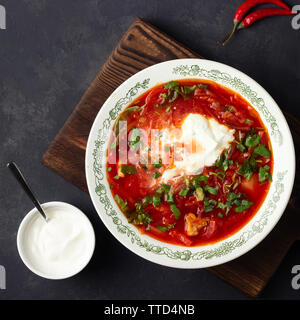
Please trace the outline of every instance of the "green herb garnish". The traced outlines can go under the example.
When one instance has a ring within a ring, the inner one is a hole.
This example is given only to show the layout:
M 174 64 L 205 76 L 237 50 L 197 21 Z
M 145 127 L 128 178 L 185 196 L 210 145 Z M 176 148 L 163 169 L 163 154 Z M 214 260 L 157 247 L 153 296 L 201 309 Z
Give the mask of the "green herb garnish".
M 160 172 L 156 171 L 153 173 L 153 178 L 155 179 L 159 178 L 162 174 Z
M 135 167 L 130 165 L 123 165 L 121 169 L 121 172 L 125 174 L 135 174 L 136 172 Z
M 148 197 L 147 195 L 144 199 L 143 197 L 143 205 L 146 206 L 148 204 L 153 202 L 153 197 L 152 197 L 148 195 Z
M 169 105 L 166 109 L 165 111 L 168 113 L 172 107 L 172 105 Z
M 165 232 L 175 227 L 175 223 L 171 224 L 170 223 L 167 227 L 165 226 L 158 225 L 157 227 L 160 231 Z
M 201 175 L 203 176 L 196 176 L 192 178 L 192 184 L 195 188 L 199 186 L 201 186 L 201 182 L 204 182 L 205 184 L 207 183 L 209 178 L 207 176 Z
M 250 180 L 253 174 L 253 167 L 250 165 L 249 160 L 250 159 L 245 159 L 241 167 L 238 172 L 242 175 L 248 180 Z
M 163 232 L 169 231 L 168 230 L 168 228 L 164 226 L 157 225 L 156 227 L 158 227 L 156 228 Z
M 217 203 L 217 201 L 213 199 L 208 199 L 210 198 L 206 197 L 204 199 L 204 211 L 207 212 L 211 212 L 213 210 Z
M 208 84 L 203 84 L 201 83 L 197 85 L 199 89 L 204 90 L 208 89 Z
M 233 111 L 234 113 L 234 107 L 229 105 L 227 105 L 225 106 L 225 110 L 226 110 L 232 113 Z
M 160 196 L 156 195 L 153 195 L 152 202 L 155 207 L 159 206 L 161 202 L 161 200 Z
M 124 111 L 127 112 L 133 112 L 137 110 L 141 109 L 145 106 L 133 106 L 128 108 Z
M 270 151 L 269 151 L 265 145 L 261 144 L 259 145 L 254 149 L 253 154 L 257 155 L 262 156 L 265 158 L 269 158 L 271 155 Z
M 254 147 L 259 144 L 260 140 L 260 136 L 257 134 L 253 134 L 255 135 L 248 135 L 246 139 L 245 144 L 248 147 Z
M 218 202 L 217 207 L 218 208 L 223 209 L 221 210 L 225 210 L 227 207 L 227 205 L 221 202 Z
M 219 180 L 224 180 L 225 176 L 225 173 L 223 172 L 219 172 L 221 171 L 214 173 L 216 172 L 209 172 L 210 175 L 214 175 L 218 177 L 217 178 L 221 179 Z
M 157 163 L 156 161 L 153 165 L 155 168 L 161 168 L 162 166 L 162 160 L 160 157 Z
M 152 220 L 148 213 L 144 210 L 144 208 L 146 204 L 138 203 L 136 203 L 136 212 L 132 213 L 127 213 L 127 216 L 129 223 L 132 223 L 136 225 L 144 225 L 148 226 Z
M 240 198 L 241 196 L 242 195 L 233 192 L 229 192 L 227 197 L 227 201 L 230 202 L 234 201 L 235 200 Z
M 235 209 L 236 212 L 242 212 L 246 210 L 252 206 L 253 204 L 254 203 L 247 200 L 242 200 L 240 204 Z
M 229 166 L 233 164 L 233 161 L 228 159 L 228 152 L 229 151 L 225 150 L 222 157 L 222 154 L 217 161 L 216 164 L 216 166 L 220 168 L 224 171 L 226 171 L 229 167 Z
M 214 187 L 209 186 L 205 186 L 204 189 L 204 190 L 213 195 L 216 195 L 218 193 L 218 189 Z
M 117 203 L 123 212 L 125 212 L 127 209 L 127 201 L 124 201 L 117 193 L 114 198 Z
M 195 90 L 197 86 L 195 85 L 191 86 L 184 86 L 183 89 L 183 93 L 186 94 L 186 95 L 191 93 L 195 91 L 193 90 Z
M 164 88 L 169 89 L 173 89 L 179 86 L 179 83 L 176 81 L 172 81 L 168 82 L 168 83 L 164 85 Z
M 243 144 L 244 143 L 240 142 L 237 144 L 237 148 L 241 151 L 243 152 L 247 149 L 246 148 Z
M 265 167 L 261 167 L 260 166 L 259 171 L 258 175 L 259 179 L 260 182 L 264 182 L 266 180 L 272 181 L 272 177 L 269 171 L 270 171 L 270 167 L 267 165 L 263 166 Z
M 175 204 L 171 204 L 170 207 L 170 208 L 174 215 L 176 220 L 178 220 L 181 214 L 180 210 L 179 210 Z
M 170 192 L 166 194 L 168 195 L 167 196 L 166 201 L 170 203 L 173 203 L 174 201 L 174 194 Z
M 187 195 L 189 191 L 189 189 L 187 188 L 182 188 L 180 192 L 179 191 L 179 195 L 184 196 L 184 197 L 187 196 Z

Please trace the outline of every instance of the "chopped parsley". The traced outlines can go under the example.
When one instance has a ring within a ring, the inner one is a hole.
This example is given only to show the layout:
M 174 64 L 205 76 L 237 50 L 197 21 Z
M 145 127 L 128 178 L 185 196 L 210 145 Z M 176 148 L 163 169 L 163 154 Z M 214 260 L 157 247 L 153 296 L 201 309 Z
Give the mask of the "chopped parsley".
M 204 182 L 205 184 L 207 183 L 209 178 L 206 176 L 202 175 L 200 176 L 196 176 L 192 178 L 192 184 L 196 189 L 199 186 L 201 186 L 201 182 Z
M 225 107 L 225 111 L 226 110 L 232 113 L 234 112 L 234 107 L 229 105 L 226 105 Z
M 260 166 L 259 171 L 258 175 L 259 179 L 260 182 L 264 182 L 266 180 L 272 181 L 272 177 L 269 171 L 270 171 L 270 167 L 267 165 L 263 166 L 265 167 L 261 167 Z
M 244 143 L 240 142 L 237 144 L 237 148 L 241 151 L 243 152 L 247 149 L 246 148 L 243 144 Z
M 197 85 L 198 88 L 202 90 L 204 90 L 208 89 L 208 84 L 203 84 L 201 83 Z
M 127 201 L 124 201 L 117 193 L 114 198 L 117 203 L 123 212 L 126 212 L 127 208 Z
M 179 83 L 176 81 L 172 81 L 168 82 L 168 83 L 164 85 L 164 88 L 171 90 L 179 86 Z
M 245 179 L 250 180 L 253 174 L 253 170 L 254 170 L 253 166 L 250 164 L 249 159 L 245 159 L 241 167 L 238 172 L 243 176 L 244 176 Z
M 171 204 L 170 207 L 170 208 L 174 215 L 176 220 L 178 220 L 181 214 L 180 210 L 179 210 L 175 204 Z
M 165 111 L 168 113 L 172 107 L 172 105 L 169 105 L 166 109 Z
M 152 165 L 156 168 L 161 168 L 162 166 L 162 160 L 160 157 L 157 162 Z
M 227 201 L 226 204 L 222 203 L 223 202 L 218 202 L 217 207 L 218 208 L 227 212 L 224 213 L 227 215 L 230 210 L 232 206 L 231 202 L 229 201 Z
M 125 174 L 135 174 L 136 172 L 135 167 L 131 165 L 123 165 L 121 169 L 121 172 Z
M 261 144 L 260 144 L 254 149 L 253 154 L 257 155 L 262 156 L 265 158 L 269 158 L 271 155 L 270 151 L 269 151 L 265 145 Z
M 220 156 L 216 163 L 216 166 L 220 168 L 224 171 L 228 171 L 226 170 L 230 167 L 229 166 L 233 164 L 233 161 L 228 159 L 228 152 L 226 149 L 223 154 L 223 155 Z
M 130 223 L 137 225 L 146 225 L 148 228 L 148 226 L 152 220 L 148 213 L 144 210 L 144 208 L 147 204 L 147 202 L 143 202 L 145 203 L 136 203 L 136 208 L 135 212 L 129 212 L 127 210 L 126 214 L 129 222 Z
M 168 228 L 164 226 L 158 225 L 157 224 L 156 228 L 163 232 L 169 231 L 168 230 Z
M 242 212 L 250 208 L 253 204 L 254 203 L 247 200 L 242 200 L 240 203 L 235 209 L 236 212 Z
M 252 148 L 250 147 L 254 147 L 259 144 L 260 140 L 260 136 L 257 134 L 253 134 L 255 135 L 248 135 L 246 139 L 245 144 L 246 146 Z
M 166 194 L 168 195 L 167 196 L 166 201 L 170 203 L 174 203 L 174 194 L 170 192 Z
M 159 178 L 162 174 L 160 172 L 156 171 L 153 173 L 153 178 L 155 179 Z
M 211 212 L 215 207 L 217 203 L 217 201 L 213 199 L 208 199 L 210 198 L 206 197 L 204 199 L 204 211 L 207 212 Z
M 233 192 L 229 192 L 227 197 L 227 201 L 231 202 L 235 200 L 240 198 L 241 196 L 242 195 Z
M 184 86 L 183 89 L 183 93 L 185 94 L 189 94 L 193 92 L 195 91 L 193 90 L 195 90 L 197 86 L 195 85 L 191 86 Z
M 133 106 L 128 108 L 124 111 L 127 112 L 133 112 L 143 108 L 145 106 Z
M 209 186 L 205 186 L 204 189 L 204 190 L 213 195 L 216 195 L 218 193 L 218 189 L 214 187 Z
M 217 172 L 216 173 L 214 172 L 209 172 L 209 175 L 213 175 L 217 176 L 217 178 L 221 179 L 219 180 L 224 180 L 225 176 L 225 173 L 221 171 Z
M 159 206 L 161 202 L 161 197 L 158 195 L 153 195 L 152 202 L 155 207 Z
M 179 191 L 179 195 L 184 196 L 184 197 L 187 196 L 187 195 L 189 191 L 189 189 L 187 188 L 182 188 L 180 192 Z
M 165 232 L 175 227 L 175 223 L 171 224 L 170 224 L 166 226 L 157 225 L 157 227 L 160 231 Z

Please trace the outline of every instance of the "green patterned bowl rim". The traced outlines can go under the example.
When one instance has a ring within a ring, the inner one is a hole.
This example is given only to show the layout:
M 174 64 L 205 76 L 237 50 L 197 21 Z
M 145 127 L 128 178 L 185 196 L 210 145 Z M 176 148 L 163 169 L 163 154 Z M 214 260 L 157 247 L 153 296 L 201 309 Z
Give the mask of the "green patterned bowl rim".
M 128 79 L 113 92 L 103 105 L 96 118 L 89 135 L 86 154 L 86 175 L 89 192 L 93 203 L 102 221 L 112 234 L 125 246 L 133 252 L 148 260 L 162 265 L 179 268 L 201 268 L 215 266 L 232 260 L 246 253 L 263 240 L 275 226 L 286 208 L 292 190 L 295 174 L 295 153 L 292 137 L 286 121 L 279 107 L 269 94 L 255 81 L 245 74 L 229 66 L 214 61 L 198 59 L 177 59 L 154 65 L 139 72 Z M 259 113 L 270 134 L 274 157 L 273 181 L 266 199 L 258 212 L 242 229 L 228 238 L 214 244 L 195 247 L 185 247 L 161 242 L 146 235 L 141 235 L 134 225 L 129 224 L 112 197 L 106 177 L 105 166 L 107 144 L 113 124 L 120 113 L 126 106 L 138 96 L 156 84 L 184 78 L 192 78 L 212 80 L 241 94 Z

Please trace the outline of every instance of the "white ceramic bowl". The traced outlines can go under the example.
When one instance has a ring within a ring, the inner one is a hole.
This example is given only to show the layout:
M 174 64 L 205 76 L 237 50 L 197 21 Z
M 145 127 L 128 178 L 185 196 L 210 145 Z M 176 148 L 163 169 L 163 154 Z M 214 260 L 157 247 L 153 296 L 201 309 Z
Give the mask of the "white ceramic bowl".
M 124 245 L 133 252 L 146 259 L 156 263 L 172 267 L 183 268 L 197 268 L 210 267 L 230 261 L 244 254 L 261 242 L 275 226 L 283 213 L 289 200 L 293 185 L 295 173 L 295 154 L 293 142 L 288 125 L 279 107 L 269 94 L 255 81 L 243 73 L 229 66 L 212 61 L 199 59 L 179 59 L 158 64 L 143 70 L 131 77 L 116 89 L 103 105 L 94 122 L 88 140 L 86 155 L 86 172 L 87 182 L 91 198 L 98 213 L 103 222 L 113 235 Z M 120 211 L 113 198 L 106 177 L 105 166 L 107 145 L 114 122 L 120 113 L 139 95 L 158 84 L 184 78 L 206 79 L 214 81 L 237 92 L 257 110 L 269 132 L 273 150 L 274 160 L 273 180 L 268 194 L 262 206 L 253 218 L 239 231 L 226 239 L 211 245 L 192 247 L 186 247 L 160 242 L 146 235 L 140 234 L 136 227 L 128 223 L 124 215 Z
M 21 223 L 18 230 L 17 239 L 17 247 L 21 258 L 23 262 L 31 271 L 40 276 L 49 279 L 56 280 L 68 278 L 73 276 L 77 274 L 84 269 L 89 262 L 93 254 L 95 246 L 95 235 L 94 230 L 91 223 L 84 213 L 80 210 L 74 206 L 67 203 L 61 202 L 49 202 L 41 205 L 47 214 L 47 209 L 57 209 L 69 212 L 73 215 L 77 215 L 81 221 L 85 226 L 89 235 L 88 247 L 83 258 L 79 262 L 78 260 L 78 265 L 74 266 L 69 272 L 63 272 L 59 274 L 46 273 L 38 268 L 30 259 L 29 255 L 26 252 L 24 245 L 26 242 L 25 238 L 27 235 L 27 227 L 35 216 L 40 214 L 36 208 L 32 209 L 24 218 Z

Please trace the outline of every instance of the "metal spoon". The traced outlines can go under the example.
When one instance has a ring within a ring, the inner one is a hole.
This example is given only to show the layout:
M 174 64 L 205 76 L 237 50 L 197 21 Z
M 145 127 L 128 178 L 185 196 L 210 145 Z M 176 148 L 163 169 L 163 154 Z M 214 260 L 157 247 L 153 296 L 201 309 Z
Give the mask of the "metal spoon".
M 11 162 L 7 164 L 7 166 L 16 179 L 18 181 L 25 192 L 31 200 L 36 208 L 43 217 L 47 223 L 47 217 L 40 204 L 36 197 L 34 195 L 24 177 L 19 168 L 14 162 Z

